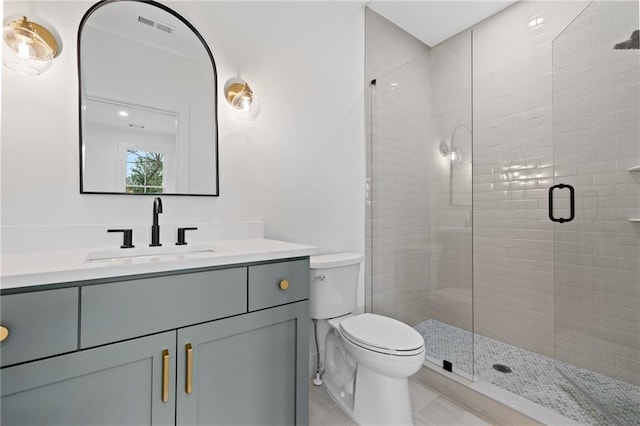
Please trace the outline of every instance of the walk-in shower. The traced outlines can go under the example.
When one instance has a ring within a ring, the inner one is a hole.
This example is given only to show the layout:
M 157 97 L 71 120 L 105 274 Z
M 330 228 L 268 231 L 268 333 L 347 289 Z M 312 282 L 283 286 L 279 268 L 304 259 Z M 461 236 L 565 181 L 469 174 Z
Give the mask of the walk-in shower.
M 368 95 L 366 309 L 402 320 L 416 328 L 424 336 L 428 362 L 471 380 L 489 382 L 585 425 L 634 425 L 640 423 L 640 55 L 638 48 L 639 1 L 546 2 L 524 0 L 448 40 L 387 68 L 368 64 Z M 367 31 L 380 31 L 379 16 L 367 11 Z

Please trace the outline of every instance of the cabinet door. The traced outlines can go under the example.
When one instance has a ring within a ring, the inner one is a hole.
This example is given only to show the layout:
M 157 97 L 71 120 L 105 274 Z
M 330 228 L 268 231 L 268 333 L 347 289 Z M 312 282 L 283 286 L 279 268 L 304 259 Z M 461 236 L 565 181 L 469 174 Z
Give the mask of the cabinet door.
M 169 425 L 175 422 L 175 341 L 176 331 L 170 332 L 24 364 L 0 370 L 1 392 L 1 425 Z M 168 390 L 167 402 L 162 401 L 165 383 Z M 165 377 L 163 363 L 167 366 L 170 375 Z M 169 353 L 169 359 L 162 358 L 165 348 Z
M 309 328 L 308 301 L 300 302 L 182 329 L 178 331 L 177 398 L 176 417 L 178 425 L 303 425 L 308 423 L 308 336 Z M 192 373 L 189 377 L 188 350 L 189 343 L 192 348 L 191 355 Z M 187 389 L 188 379 L 192 380 L 190 394 Z

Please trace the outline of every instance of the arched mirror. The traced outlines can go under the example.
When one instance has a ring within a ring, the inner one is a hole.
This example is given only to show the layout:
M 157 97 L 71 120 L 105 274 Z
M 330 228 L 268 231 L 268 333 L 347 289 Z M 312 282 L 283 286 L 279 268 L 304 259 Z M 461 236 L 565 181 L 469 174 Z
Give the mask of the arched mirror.
M 78 34 L 78 66 L 80 90 L 80 193 L 197 195 L 218 196 L 218 164 L 217 81 L 215 64 L 210 50 L 199 32 L 179 14 L 163 5 L 152 1 L 120 0 L 106 0 L 93 5 L 82 18 Z

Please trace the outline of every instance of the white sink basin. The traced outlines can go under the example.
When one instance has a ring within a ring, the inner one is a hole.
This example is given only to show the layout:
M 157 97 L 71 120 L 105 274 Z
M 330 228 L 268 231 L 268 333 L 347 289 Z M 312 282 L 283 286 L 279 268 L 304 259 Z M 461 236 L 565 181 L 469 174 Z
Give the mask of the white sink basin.
M 125 249 L 109 249 L 92 251 L 88 253 L 85 262 L 111 261 L 142 260 L 176 260 L 194 258 L 201 258 L 219 251 L 213 248 L 211 244 L 187 244 L 189 245 L 176 246 L 144 247 L 137 247 Z

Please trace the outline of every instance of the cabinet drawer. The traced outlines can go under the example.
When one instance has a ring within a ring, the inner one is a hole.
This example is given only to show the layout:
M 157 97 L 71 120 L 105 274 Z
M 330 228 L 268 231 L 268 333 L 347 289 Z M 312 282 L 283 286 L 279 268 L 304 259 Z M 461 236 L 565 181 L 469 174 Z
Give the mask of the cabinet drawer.
M 9 330 L 9 335 L 0 345 L 0 351 L 1 367 L 8 365 L 76 350 L 78 342 L 78 287 L 8 295 L 0 297 L 0 324 Z
M 253 266 L 249 267 L 249 295 L 248 301 L 249 311 L 253 311 L 270 307 L 302 300 L 309 298 L 309 259 L 276 263 Z M 281 281 L 287 280 L 288 286 L 285 290 L 281 288 Z
M 106 343 L 140 336 L 243 313 L 247 311 L 247 275 L 246 268 L 227 269 L 138 279 L 107 284 L 86 286 L 81 288 L 81 316 L 80 347 L 85 348 Z

